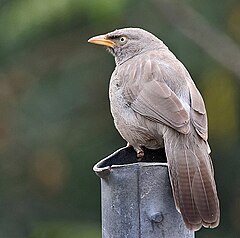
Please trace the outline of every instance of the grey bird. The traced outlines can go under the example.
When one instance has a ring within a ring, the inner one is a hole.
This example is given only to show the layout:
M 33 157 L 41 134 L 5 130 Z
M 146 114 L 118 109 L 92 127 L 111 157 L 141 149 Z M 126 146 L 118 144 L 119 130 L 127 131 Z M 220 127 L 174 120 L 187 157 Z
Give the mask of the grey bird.
M 116 67 L 111 77 L 109 91 L 111 110 L 116 128 L 129 145 L 134 147 L 139 159 L 144 157 L 143 147 L 151 149 L 165 148 L 169 171 L 169 175 L 176 207 L 181 214 L 187 227 L 192 230 L 199 230 L 202 226 L 213 228 L 219 225 L 220 212 L 212 162 L 209 155 L 210 149 L 208 142 L 208 132 L 207 115 L 203 99 L 186 68 L 175 56 L 162 41 L 149 32 L 139 28 L 126 28 L 90 38 L 88 42 L 106 46 L 115 58 Z

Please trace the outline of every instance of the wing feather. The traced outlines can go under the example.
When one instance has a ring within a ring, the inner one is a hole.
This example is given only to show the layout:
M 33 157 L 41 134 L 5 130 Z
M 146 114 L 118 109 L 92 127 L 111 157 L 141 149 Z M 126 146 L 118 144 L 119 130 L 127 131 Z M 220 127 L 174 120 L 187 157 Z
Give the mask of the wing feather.
M 204 102 L 202 97 L 198 90 L 192 81 L 189 84 L 190 95 L 191 101 L 191 119 L 193 126 L 194 124 L 195 129 L 200 136 L 206 141 L 207 141 L 208 137 L 208 130 L 207 115 Z
M 181 101 L 173 91 L 167 84 L 164 80 L 159 62 L 154 61 L 147 59 L 141 63 L 137 62 L 133 63 L 132 67 L 128 68 L 130 72 L 123 72 L 126 74 L 125 77 L 129 78 L 124 89 L 124 97 L 128 99 L 129 104 L 133 110 L 149 119 L 150 120 L 167 125 L 184 134 L 188 133 L 190 129 L 189 120 L 190 122 L 190 115 L 184 107 Z

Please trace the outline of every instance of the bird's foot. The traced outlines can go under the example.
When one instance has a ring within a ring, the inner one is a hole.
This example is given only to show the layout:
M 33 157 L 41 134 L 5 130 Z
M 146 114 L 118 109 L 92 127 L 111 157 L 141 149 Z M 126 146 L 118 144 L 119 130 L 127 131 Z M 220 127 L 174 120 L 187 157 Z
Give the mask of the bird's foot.
M 137 160 L 140 161 L 144 158 L 144 150 L 143 149 L 139 147 L 140 148 L 135 148 L 137 155 Z
M 137 154 L 137 160 L 140 161 L 144 158 L 144 150 L 140 147 L 135 147 L 133 146 L 128 142 L 126 146 L 126 148 L 133 147 Z

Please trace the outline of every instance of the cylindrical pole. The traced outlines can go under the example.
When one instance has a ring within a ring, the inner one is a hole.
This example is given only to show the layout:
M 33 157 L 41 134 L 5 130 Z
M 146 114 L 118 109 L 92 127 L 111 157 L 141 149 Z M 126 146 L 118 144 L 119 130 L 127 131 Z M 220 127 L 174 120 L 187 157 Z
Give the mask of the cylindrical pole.
M 97 163 L 94 167 L 94 171 L 101 177 L 102 216 L 102 237 L 105 238 L 194 238 L 194 233 L 186 228 L 181 216 L 176 209 L 173 199 L 172 192 L 169 180 L 167 164 L 158 162 L 164 157 L 163 151 L 145 151 L 146 160 L 139 162 L 136 159 L 135 152 L 130 148 L 123 148 L 106 158 Z

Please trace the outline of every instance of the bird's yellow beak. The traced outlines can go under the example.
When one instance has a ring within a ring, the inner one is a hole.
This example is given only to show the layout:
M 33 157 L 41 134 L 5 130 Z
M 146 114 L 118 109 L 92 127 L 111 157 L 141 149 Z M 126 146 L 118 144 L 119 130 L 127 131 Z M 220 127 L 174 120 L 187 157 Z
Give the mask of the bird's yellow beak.
M 90 43 L 102 45 L 110 47 L 113 47 L 117 45 L 112 41 L 108 39 L 107 39 L 106 35 L 98 35 L 100 36 L 96 36 L 89 39 L 88 42 Z

